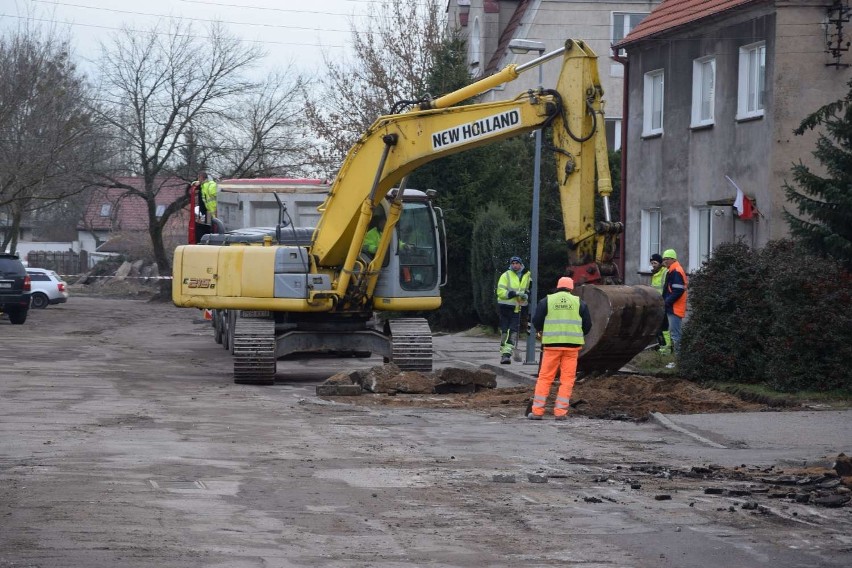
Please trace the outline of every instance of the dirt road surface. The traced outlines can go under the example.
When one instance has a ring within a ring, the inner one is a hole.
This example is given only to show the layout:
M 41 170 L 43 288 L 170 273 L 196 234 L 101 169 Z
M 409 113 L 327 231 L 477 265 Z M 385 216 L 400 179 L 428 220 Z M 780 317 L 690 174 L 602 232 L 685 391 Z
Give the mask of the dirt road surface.
M 14 326 L 0 317 L 0 568 L 23 567 L 301 567 L 502 566 L 677 567 L 715 566 L 832 567 L 852 564 L 852 517 L 849 504 L 836 508 L 814 504 L 827 491 L 842 505 L 845 487 L 825 466 L 791 472 L 789 463 L 721 467 L 697 457 L 692 461 L 672 456 L 701 455 L 701 443 L 653 423 L 576 416 L 564 423 L 523 421 L 513 402 L 479 406 L 445 404 L 439 397 L 430 405 L 353 404 L 316 398 L 315 386 L 331 374 L 346 367 L 375 365 L 377 360 L 313 359 L 279 363 L 279 382 L 271 388 L 234 385 L 228 357 L 197 312 L 144 301 L 73 296 L 68 304 L 33 311 L 24 326 Z

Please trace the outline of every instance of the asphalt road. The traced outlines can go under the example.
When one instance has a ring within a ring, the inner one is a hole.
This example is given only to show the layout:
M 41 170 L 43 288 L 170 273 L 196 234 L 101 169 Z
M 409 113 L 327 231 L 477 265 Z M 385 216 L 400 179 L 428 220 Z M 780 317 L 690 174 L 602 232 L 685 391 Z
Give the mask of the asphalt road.
M 739 423 L 729 418 L 667 417 L 684 423 L 681 431 L 652 422 L 630 423 L 576 418 L 563 423 L 524 421 L 515 413 L 353 406 L 316 399 L 314 385 L 339 369 L 378 364 L 378 360 L 300 359 L 279 362 L 278 382 L 273 388 L 233 385 L 229 359 L 197 312 L 169 305 L 76 296 L 64 305 L 33 312 L 24 327 L 0 318 L 0 567 L 84 567 L 495 566 L 681 567 L 712 566 L 832 567 L 852 564 L 852 522 L 848 508 L 825 509 L 749 493 L 741 482 L 684 475 L 695 467 L 728 463 L 760 466 L 821 463 L 849 447 L 850 413 L 813 413 L 808 422 L 824 420 L 847 437 L 821 445 L 799 440 L 789 449 L 778 443 L 776 413 Z M 476 364 L 494 350 L 485 342 L 450 337 L 435 339 L 439 364 Z M 708 486 L 725 490 L 708 495 Z M 525 379 L 506 375 L 502 382 Z

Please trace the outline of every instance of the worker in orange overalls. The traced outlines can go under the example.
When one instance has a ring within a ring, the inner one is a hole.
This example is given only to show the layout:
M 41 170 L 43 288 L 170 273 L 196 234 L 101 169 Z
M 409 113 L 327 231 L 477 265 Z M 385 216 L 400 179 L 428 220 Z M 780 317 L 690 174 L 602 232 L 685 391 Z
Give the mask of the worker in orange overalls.
M 557 371 L 560 371 L 560 382 L 554 407 L 555 420 L 564 420 L 567 416 L 575 379 L 579 353 L 584 343 L 584 337 L 591 330 L 592 322 L 587 305 L 578 297 L 573 295 L 574 281 L 569 277 L 561 277 L 558 281 L 556 291 L 542 299 L 536 307 L 532 322 L 536 329 L 541 330 L 541 338 L 543 346 L 542 362 L 535 389 L 532 406 L 527 418 L 533 420 L 541 420 L 545 412 L 545 404 Z

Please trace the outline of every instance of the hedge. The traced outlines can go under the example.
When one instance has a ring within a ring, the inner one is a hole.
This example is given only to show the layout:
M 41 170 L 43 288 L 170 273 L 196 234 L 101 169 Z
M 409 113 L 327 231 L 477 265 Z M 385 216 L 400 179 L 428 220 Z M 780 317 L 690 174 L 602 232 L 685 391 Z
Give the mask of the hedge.
M 837 263 L 815 258 L 788 240 L 770 242 L 764 249 L 752 250 L 740 242 L 717 246 L 711 259 L 690 278 L 688 309 L 678 361 L 679 370 L 683 376 L 692 380 L 766 384 L 780 391 L 789 392 L 804 390 L 824 391 L 838 389 L 852 390 L 852 276 Z

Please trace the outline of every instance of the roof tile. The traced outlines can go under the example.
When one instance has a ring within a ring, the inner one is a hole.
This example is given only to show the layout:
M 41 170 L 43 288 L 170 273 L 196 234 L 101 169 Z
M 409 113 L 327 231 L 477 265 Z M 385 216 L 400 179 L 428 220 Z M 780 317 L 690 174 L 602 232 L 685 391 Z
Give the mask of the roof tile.
M 664 0 L 616 46 L 624 47 L 643 39 L 646 39 L 689 23 L 733 9 L 746 4 L 760 2 L 766 0 Z
M 124 188 L 94 188 L 77 229 L 95 231 L 148 231 L 148 216 L 146 203 L 141 197 L 131 194 Z M 155 181 L 161 186 L 156 200 L 157 205 L 169 205 L 184 194 L 188 183 L 178 178 L 163 178 Z M 141 189 L 143 181 L 140 177 L 123 177 L 116 180 L 120 183 L 136 187 Z M 186 224 L 185 215 L 173 216 L 169 221 L 169 226 Z

